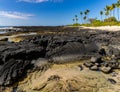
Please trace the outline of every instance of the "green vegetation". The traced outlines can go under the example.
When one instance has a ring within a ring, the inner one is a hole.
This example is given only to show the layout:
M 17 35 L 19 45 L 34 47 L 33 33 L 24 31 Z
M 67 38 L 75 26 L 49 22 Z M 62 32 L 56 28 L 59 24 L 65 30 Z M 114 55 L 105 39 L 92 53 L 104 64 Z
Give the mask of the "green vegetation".
M 75 17 L 73 19 L 73 24 L 69 25 L 72 26 L 114 26 L 115 25 L 120 26 L 120 18 L 119 20 L 120 14 L 119 16 L 120 10 L 120 0 L 117 0 L 117 2 L 112 4 L 113 5 L 106 5 L 104 9 L 100 11 L 100 13 L 101 19 L 99 20 L 96 18 L 89 18 L 90 9 L 89 11 L 88 9 L 83 12 L 84 11 L 80 11 L 80 19 L 81 23 L 78 23 L 78 19 L 79 21 L 78 16 L 79 15 L 75 15 Z M 115 11 L 117 13 L 115 14 Z M 117 15 L 118 16 L 114 16 L 116 15 Z

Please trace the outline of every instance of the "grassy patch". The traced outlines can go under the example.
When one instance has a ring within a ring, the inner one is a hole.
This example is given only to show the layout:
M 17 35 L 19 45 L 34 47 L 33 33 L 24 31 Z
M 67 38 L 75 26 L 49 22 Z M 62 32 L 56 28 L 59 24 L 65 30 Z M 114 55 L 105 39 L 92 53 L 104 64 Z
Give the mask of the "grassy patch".
M 105 26 L 120 26 L 120 22 L 115 19 L 117 18 L 113 17 L 109 17 L 109 18 L 104 19 L 104 21 L 96 20 L 96 19 L 92 21 L 90 21 L 90 23 L 81 24 L 77 23 L 69 25 L 70 26 L 83 26 L 92 27 L 90 26 L 94 27 Z

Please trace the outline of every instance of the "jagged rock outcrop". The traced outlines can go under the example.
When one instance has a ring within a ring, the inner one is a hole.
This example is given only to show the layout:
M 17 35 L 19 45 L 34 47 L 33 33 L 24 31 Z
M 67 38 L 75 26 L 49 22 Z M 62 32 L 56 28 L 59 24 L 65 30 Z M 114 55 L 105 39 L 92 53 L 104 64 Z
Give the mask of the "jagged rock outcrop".
M 4 62 L 4 63 L 8 61 L 8 60 L 12 58 L 17 59 L 28 60 L 35 59 L 41 57 L 43 57 L 45 54 L 45 52 L 42 46 L 38 46 L 34 44 L 28 43 L 16 43 L 10 44 L 12 43 L 8 44 L 10 43 L 4 43 L 6 44 L 1 44 L 0 47 L 0 60 Z
M 35 45 L 36 44 L 27 43 L 23 44 L 25 43 L 13 43 L 7 44 L 9 43 L 4 43 L 4 45 L 1 45 L 0 48 L 0 67 L 1 65 L 0 72 L 0 85 L 7 85 L 11 84 L 17 80 L 17 82 L 19 78 L 25 75 L 25 74 L 28 69 L 27 67 L 30 66 L 28 67 L 32 66 L 31 62 L 32 60 L 40 58 L 40 57 L 44 57 L 45 55 L 45 51 L 43 47 Z
M 32 68 L 32 64 L 31 66 L 30 61 L 26 61 L 20 60 L 11 59 L 3 65 L 0 71 L 0 85 L 4 85 L 3 86 L 9 85 L 13 83 L 23 76 L 25 76 L 26 72 L 26 70 Z
M 102 55 L 108 54 L 112 56 L 113 54 L 118 60 L 120 53 L 119 44 L 120 32 L 115 33 L 113 32 L 89 31 L 91 32 L 87 31 L 89 30 L 81 31 L 74 29 L 75 30 L 76 30 L 75 34 L 57 34 L 49 35 L 49 34 L 37 36 L 30 39 L 28 39 L 22 42 L 17 43 L 1 42 L 0 45 L 0 85 L 9 85 L 19 80 L 19 78 L 24 76 L 29 68 L 27 68 L 27 66 L 31 66 L 34 67 L 36 63 L 31 62 L 34 60 L 36 60 L 35 61 L 40 58 L 44 58 L 48 60 L 48 62 L 57 63 L 63 63 L 67 62 L 72 61 L 83 59 L 87 59 L 93 56 L 99 56 L 98 53 L 99 48 L 103 45 L 108 47 L 108 51 L 106 51 L 106 54 L 102 49 L 99 53 Z M 102 66 L 100 65 L 104 63 L 100 61 L 102 59 L 98 58 L 97 59 L 97 63 L 96 60 L 93 64 L 93 62 L 85 64 L 93 70 L 98 70 L 98 66 Z M 101 72 L 102 71 L 106 69 L 101 68 Z M 114 45 L 116 45 L 115 49 L 114 46 Z M 71 31 L 71 33 L 73 32 L 75 31 Z M 109 71 L 112 69 L 108 69 Z M 65 31 L 68 32 L 68 31 L 69 30 Z M 114 68 L 117 66 L 113 67 Z

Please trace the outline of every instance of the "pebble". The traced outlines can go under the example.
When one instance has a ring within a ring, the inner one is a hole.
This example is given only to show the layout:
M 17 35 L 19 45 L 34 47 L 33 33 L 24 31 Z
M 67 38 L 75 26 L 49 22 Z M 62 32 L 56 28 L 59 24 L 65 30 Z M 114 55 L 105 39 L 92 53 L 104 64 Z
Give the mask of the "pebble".
M 108 81 L 112 84 L 116 84 L 117 83 L 114 79 L 110 78 L 108 78 Z
M 81 72 L 83 70 L 83 66 L 81 65 L 79 65 L 78 66 L 80 69 Z
M 93 66 L 89 69 L 94 70 L 98 70 L 98 68 L 95 64 L 95 66 Z
M 115 72 L 111 73 L 112 78 L 113 77 L 115 77 L 119 74 Z

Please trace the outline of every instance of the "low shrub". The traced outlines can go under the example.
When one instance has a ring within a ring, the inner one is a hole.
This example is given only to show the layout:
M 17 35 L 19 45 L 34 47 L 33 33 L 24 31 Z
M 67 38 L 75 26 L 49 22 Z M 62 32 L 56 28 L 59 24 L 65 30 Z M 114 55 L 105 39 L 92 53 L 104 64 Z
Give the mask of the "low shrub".
M 104 19 L 104 22 L 117 22 L 117 19 L 114 17 L 110 17 L 106 19 Z

